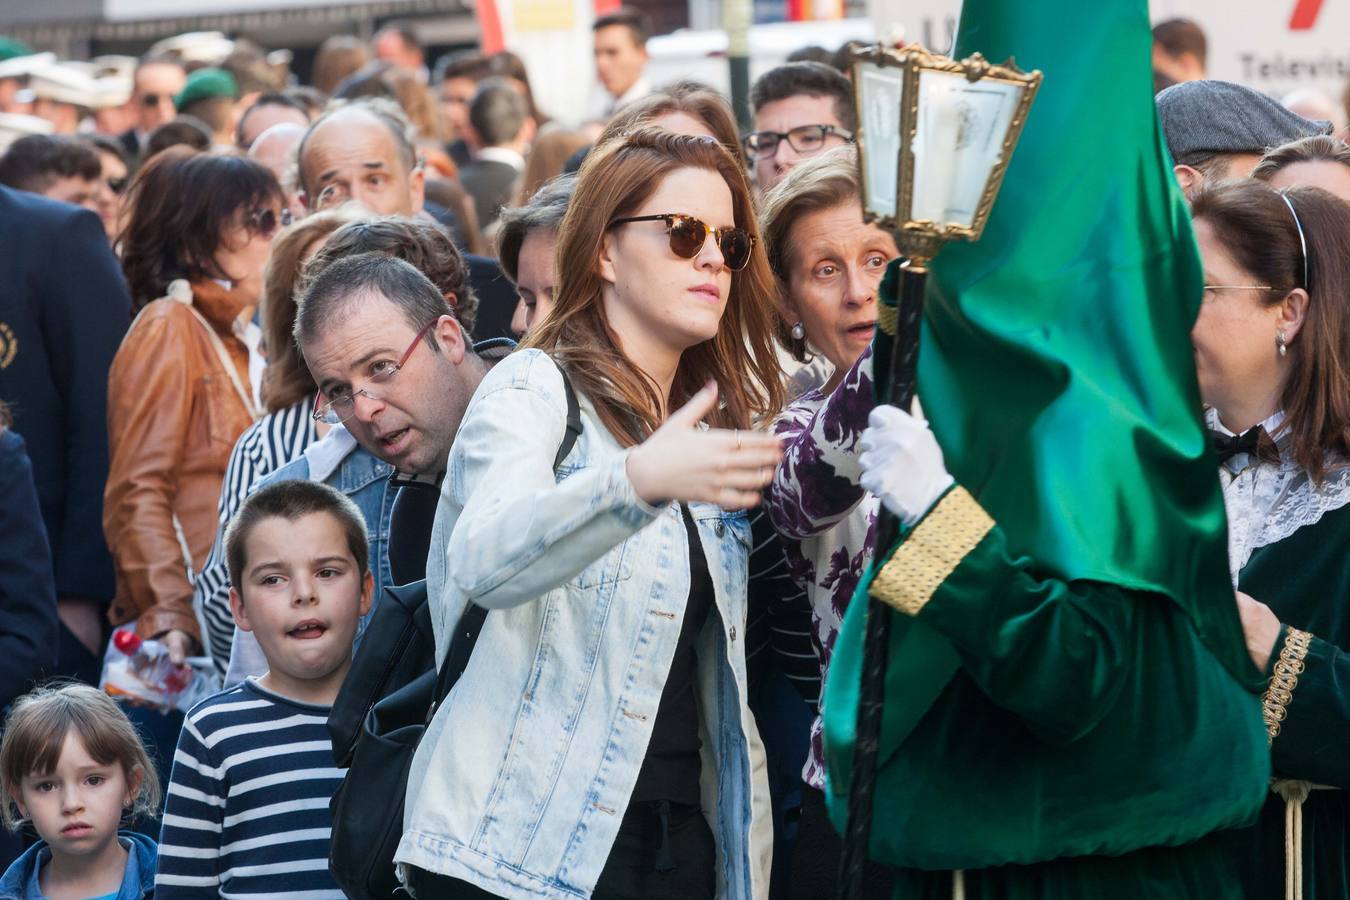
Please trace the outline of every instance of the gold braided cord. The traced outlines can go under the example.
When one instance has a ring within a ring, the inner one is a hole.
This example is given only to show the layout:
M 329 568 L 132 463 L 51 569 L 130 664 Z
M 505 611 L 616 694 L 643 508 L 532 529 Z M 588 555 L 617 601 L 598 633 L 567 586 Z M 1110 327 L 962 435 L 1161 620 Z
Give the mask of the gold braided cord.
M 1312 634 L 1289 627 L 1277 660 L 1267 689 L 1262 697 L 1262 710 L 1268 736 L 1268 743 L 1272 743 L 1279 734 L 1300 675 L 1305 669 L 1304 659 L 1309 649 Z
M 877 308 L 878 326 L 883 333 L 894 338 L 896 334 L 898 326 L 898 314 L 897 307 L 888 305 L 885 303 L 878 303 Z
M 870 587 L 871 596 L 908 615 L 917 615 L 957 566 L 980 542 L 996 523 L 964 488 L 957 486 L 946 494 L 938 504 L 919 524 L 876 575 Z

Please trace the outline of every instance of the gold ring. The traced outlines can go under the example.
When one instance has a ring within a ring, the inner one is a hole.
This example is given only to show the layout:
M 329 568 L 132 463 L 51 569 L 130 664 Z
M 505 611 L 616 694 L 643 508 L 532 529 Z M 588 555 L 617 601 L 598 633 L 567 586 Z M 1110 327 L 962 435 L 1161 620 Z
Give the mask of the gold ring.
M 740 451 L 742 447 L 741 441 L 740 430 L 738 429 L 734 430 L 735 441 L 735 447 L 736 451 Z

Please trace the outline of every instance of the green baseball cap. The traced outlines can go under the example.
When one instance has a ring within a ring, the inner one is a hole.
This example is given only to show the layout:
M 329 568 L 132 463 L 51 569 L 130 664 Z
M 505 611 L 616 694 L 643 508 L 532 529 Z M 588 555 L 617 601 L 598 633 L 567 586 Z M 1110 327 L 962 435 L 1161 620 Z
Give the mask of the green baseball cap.
M 0 61 L 4 61 L 10 59 L 33 54 L 34 52 L 32 48 L 20 41 L 8 37 L 0 36 Z
M 235 77 L 229 71 L 219 68 L 202 68 L 193 72 L 188 76 L 184 89 L 174 99 L 176 109 L 181 110 L 186 106 L 202 100 L 223 97 L 238 99 L 239 91 Z

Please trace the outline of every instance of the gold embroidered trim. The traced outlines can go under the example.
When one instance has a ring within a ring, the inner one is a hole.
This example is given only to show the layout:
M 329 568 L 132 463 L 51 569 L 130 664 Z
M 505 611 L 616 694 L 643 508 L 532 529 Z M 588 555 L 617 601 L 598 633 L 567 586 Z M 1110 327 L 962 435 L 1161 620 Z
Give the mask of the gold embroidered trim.
M 898 309 L 894 306 L 889 306 L 884 303 L 879 303 L 876 308 L 879 329 L 887 335 L 894 337 L 898 327 Z
M 875 577 L 870 587 L 870 595 L 908 615 L 916 615 L 929 601 L 938 588 L 993 527 L 994 521 L 966 490 L 957 486 L 946 495 L 899 547 Z
M 1305 669 L 1304 659 L 1308 651 L 1312 634 L 1291 627 L 1287 633 L 1267 689 L 1262 697 L 1262 712 L 1268 735 L 1268 745 L 1280 734 L 1281 725 L 1287 714 L 1287 708 L 1298 682 L 1298 677 Z

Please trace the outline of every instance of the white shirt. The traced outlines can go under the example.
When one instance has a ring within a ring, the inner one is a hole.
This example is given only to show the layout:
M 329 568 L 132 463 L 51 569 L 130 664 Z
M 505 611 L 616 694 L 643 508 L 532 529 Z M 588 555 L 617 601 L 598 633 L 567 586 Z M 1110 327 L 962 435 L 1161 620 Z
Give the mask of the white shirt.
M 606 120 L 624 106 L 649 95 L 654 91 L 650 81 L 643 75 L 626 91 L 617 98 L 601 88 L 591 105 L 591 119 Z
M 476 160 L 502 163 L 512 166 L 517 173 L 523 172 L 526 164 L 524 157 L 517 151 L 504 147 L 486 147 L 479 150 L 476 155 Z

